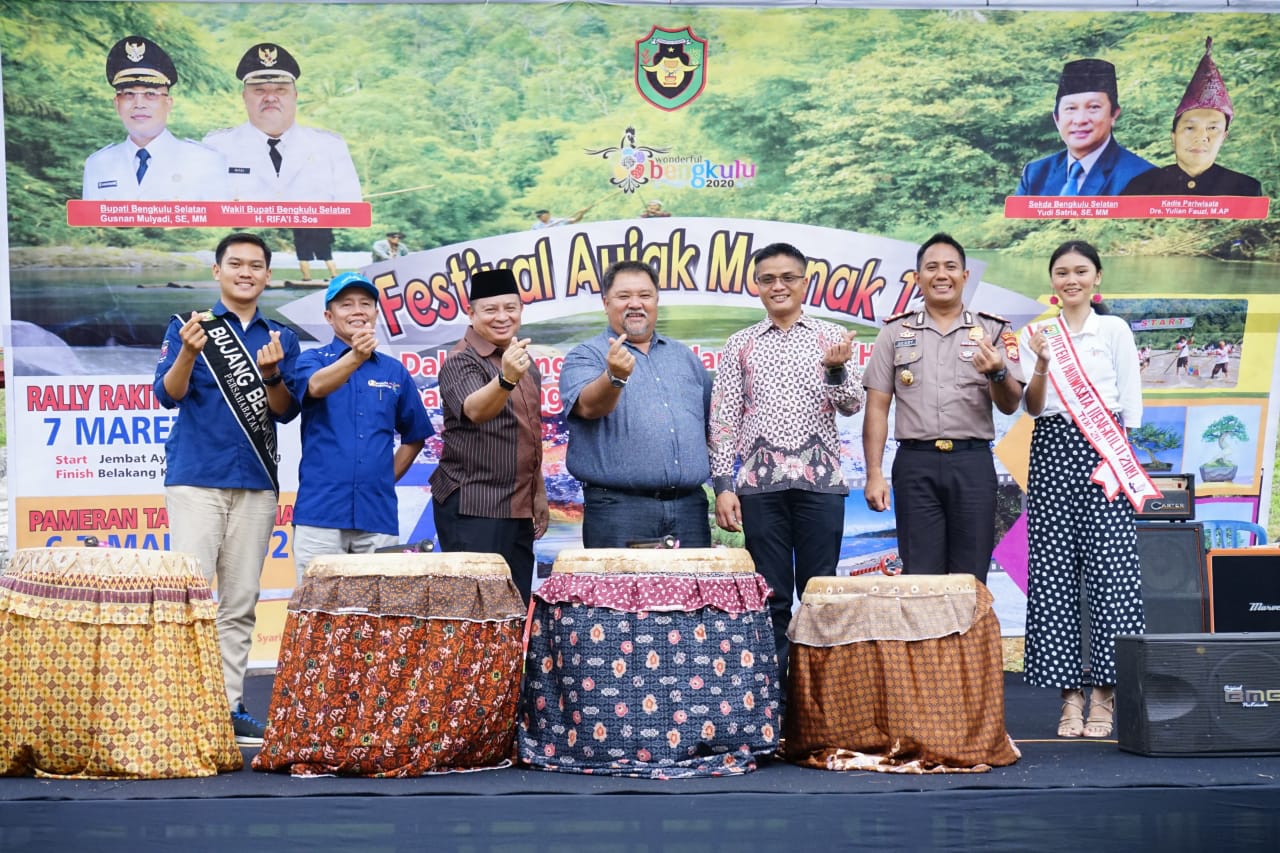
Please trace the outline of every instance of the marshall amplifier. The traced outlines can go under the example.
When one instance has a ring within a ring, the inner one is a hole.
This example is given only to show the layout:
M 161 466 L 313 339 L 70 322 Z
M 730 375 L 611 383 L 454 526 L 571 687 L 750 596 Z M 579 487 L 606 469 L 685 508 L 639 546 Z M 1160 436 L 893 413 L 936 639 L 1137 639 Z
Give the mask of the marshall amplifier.
M 1195 475 L 1187 473 L 1172 475 L 1152 475 L 1151 479 L 1163 495 L 1158 498 L 1148 498 L 1135 516 L 1140 520 L 1165 520 L 1180 521 L 1195 520 Z
M 1263 634 L 1201 634 L 1127 635 L 1116 638 L 1117 670 L 1116 722 L 1119 747 L 1126 751 L 1153 756 L 1223 755 L 1280 755 L 1280 633 Z
M 1208 562 L 1210 632 L 1280 632 L 1280 548 L 1271 547 L 1216 549 L 1209 551 Z

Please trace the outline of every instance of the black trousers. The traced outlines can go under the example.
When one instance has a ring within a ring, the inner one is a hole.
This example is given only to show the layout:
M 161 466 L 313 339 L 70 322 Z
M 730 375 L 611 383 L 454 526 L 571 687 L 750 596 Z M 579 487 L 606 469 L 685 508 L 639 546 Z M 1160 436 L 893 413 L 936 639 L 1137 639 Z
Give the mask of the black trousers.
M 916 449 L 903 446 L 898 449 L 892 467 L 892 485 L 899 551 L 906 574 L 971 574 L 985 584 L 994 545 L 994 527 L 997 482 L 992 454 L 988 446 L 943 453 L 932 449 Z
M 771 586 L 770 610 L 784 698 L 789 650 L 786 634 L 796 598 L 814 576 L 834 576 L 839 558 L 844 525 L 844 495 L 788 489 L 780 491 L 740 496 L 745 543 L 758 571 Z
M 443 502 L 433 499 L 433 508 L 435 523 L 442 550 L 446 552 L 460 552 L 464 551 L 499 554 L 507 563 L 513 580 L 526 604 L 530 601 L 535 558 L 533 548 L 533 519 L 495 518 L 464 515 L 459 512 L 460 492 L 456 491 Z

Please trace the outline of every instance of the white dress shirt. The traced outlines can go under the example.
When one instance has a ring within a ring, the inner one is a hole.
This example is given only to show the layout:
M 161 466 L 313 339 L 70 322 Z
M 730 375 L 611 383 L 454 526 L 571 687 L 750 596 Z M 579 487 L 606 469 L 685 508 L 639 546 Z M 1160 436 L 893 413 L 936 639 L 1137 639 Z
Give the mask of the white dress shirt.
M 1084 372 L 1097 391 L 1104 405 L 1111 411 L 1120 413 L 1125 429 L 1134 429 L 1141 425 L 1143 410 L 1141 378 L 1136 346 L 1127 322 L 1115 315 L 1101 315 L 1091 311 L 1080 332 L 1071 332 L 1071 339 Z M 1041 323 L 1032 323 L 1021 331 L 1019 338 L 1023 365 L 1036 365 L 1038 357 L 1028 344 Z M 1068 410 L 1050 382 L 1046 389 L 1044 407 L 1039 417 L 1047 415 L 1066 415 Z M 1028 382 L 1032 377 L 1027 373 Z
M 225 180 L 229 189 L 226 197 L 246 201 L 360 201 L 362 197 L 360 182 L 345 141 L 336 133 L 295 124 L 282 135 L 276 149 L 282 157 L 280 175 L 276 173 L 269 156 L 268 136 L 248 122 L 235 127 L 211 132 L 204 139 L 205 144 L 221 152 L 226 158 Z
M 191 140 L 177 138 L 167 128 L 144 147 L 151 156 L 141 184 L 137 179 L 139 147 L 130 139 L 101 148 L 86 159 L 81 198 L 88 200 L 188 200 L 197 201 L 229 198 L 224 189 L 226 169 L 226 162 L 222 154 L 207 146 Z

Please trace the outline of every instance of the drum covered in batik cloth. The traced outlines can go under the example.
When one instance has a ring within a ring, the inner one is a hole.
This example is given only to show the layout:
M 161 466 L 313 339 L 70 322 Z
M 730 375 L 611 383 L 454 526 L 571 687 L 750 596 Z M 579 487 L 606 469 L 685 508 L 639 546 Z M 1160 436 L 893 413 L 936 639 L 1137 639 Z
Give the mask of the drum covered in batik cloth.
M 295 776 L 332 774 L 389 777 L 506 766 L 512 752 L 521 663 L 524 606 L 505 562 L 499 555 L 467 553 L 329 555 L 313 561 L 290 602 L 262 748 L 252 763 L 255 770 L 290 769 Z
M 235 742 L 224 688 L 212 593 L 194 556 L 150 549 L 68 548 L 18 550 L 0 581 L 0 774 L 93 779 L 150 779 L 209 776 L 242 767 L 243 760 Z
M 754 770 L 757 757 L 777 749 L 777 663 L 767 604 L 769 589 L 744 549 L 597 549 L 561 551 L 551 576 L 534 594 L 522 691 L 518 740 L 521 760 L 541 769 L 654 778 L 727 775 Z
M 803 765 L 832 770 L 862 769 L 910 773 L 980 771 L 1013 763 L 1021 756 L 1005 730 L 1000 630 L 989 590 L 971 575 L 903 575 L 892 578 L 869 576 L 811 579 L 803 595 L 801 607 L 790 625 L 790 678 L 784 738 L 784 758 Z

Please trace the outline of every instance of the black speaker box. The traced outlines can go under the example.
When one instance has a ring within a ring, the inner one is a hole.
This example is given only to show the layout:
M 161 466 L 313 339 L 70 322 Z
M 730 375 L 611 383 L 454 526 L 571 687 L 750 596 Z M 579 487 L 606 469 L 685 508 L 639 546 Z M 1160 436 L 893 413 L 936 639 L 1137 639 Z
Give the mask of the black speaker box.
M 1117 638 L 1117 695 L 1116 718 L 1119 746 L 1123 750 L 1149 756 L 1280 755 L 1280 633 L 1257 634 L 1214 634 L 1126 635 Z
M 1214 549 L 1209 554 L 1210 632 L 1280 632 L 1280 548 Z
M 1142 589 L 1147 633 L 1199 633 L 1208 630 L 1206 615 L 1207 579 L 1202 525 L 1194 522 L 1137 522 L 1137 540 L 1142 578 Z

